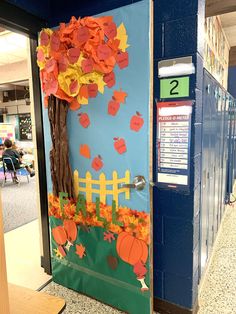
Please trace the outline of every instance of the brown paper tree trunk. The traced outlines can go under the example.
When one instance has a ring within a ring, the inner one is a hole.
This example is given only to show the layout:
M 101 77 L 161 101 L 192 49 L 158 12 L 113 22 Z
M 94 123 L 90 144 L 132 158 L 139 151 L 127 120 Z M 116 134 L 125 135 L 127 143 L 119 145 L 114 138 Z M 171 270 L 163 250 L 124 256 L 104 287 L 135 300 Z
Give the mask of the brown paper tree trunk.
M 73 181 L 72 172 L 69 160 L 69 149 L 67 133 L 67 125 L 66 123 L 69 104 L 65 100 L 61 100 L 52 95 L 51 95 L 49 99 L 48 108 L 48 114 L 50 123 L 52 144 L 52 148 L 50 152 L 51 175 L 52 179 L 53 189 L 53 193 L 55 196 L 59 196 L 59 192 L 67 192 L 69 197 L 74 197 Z

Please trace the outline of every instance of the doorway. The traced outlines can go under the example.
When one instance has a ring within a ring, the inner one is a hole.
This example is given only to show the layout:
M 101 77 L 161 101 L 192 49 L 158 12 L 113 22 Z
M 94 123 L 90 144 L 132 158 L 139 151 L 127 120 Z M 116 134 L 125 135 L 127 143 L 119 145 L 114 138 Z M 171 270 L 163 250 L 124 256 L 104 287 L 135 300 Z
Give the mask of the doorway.
M 28 60 L 29 71 L 31 79 L 29 83 L 30 101 L 31 101 L 34 113 L 34 121 L 35 123 L 32 129 L 36 143 L 35 149 L 37 153 L 35 160 L 35 167 L 37 168 L 38 182 L 38 200 L 37 200 L 40 211 L 38 212 L 40 224 L 39 225 L 41 237 L 41 248 L 39 256 L 41 266 L 42 266 L 47 274 L 51 274 L 50 248 L 49 243 L 49 232 L 48 213 L 47 192 L 46 194 L 47 184 L 45 174 L 45 163 L 44 144 L 43 129 L 42 116 L 41 95 L 39 78 L 38 73 L 38 68 L 36 62 L 36 52 L 38 33 L 41 28 L 46 26 L 44 21 L 5 2 L 1 2 L 0 7 L 0 27 L 9 31 L 26 36 L 28 43 L 28 54 L 30 57 Z M 25 243 L 21 243 L 21 246 L 26 246 L 27 242 Z M 17 78 L 22 82 L 22 79 Z

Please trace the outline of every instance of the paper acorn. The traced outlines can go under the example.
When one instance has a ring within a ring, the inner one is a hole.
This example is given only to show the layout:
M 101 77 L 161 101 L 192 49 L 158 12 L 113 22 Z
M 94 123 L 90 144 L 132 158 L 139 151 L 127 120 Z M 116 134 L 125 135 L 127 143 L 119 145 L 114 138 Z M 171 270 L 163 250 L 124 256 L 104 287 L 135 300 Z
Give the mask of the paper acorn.
M 114 69 L 117 64 L 119 69 L 126 68 L 129 63 L 128 52 L 126 51 L 129 46 L 127 43 L 128 39 L 125 27 L 123 23 L 117 27 L 112 16 L 104 16 L 102 17 L 92 17 L 78 18 L 72 17 L 68 24 L 61 23 L 59 28 L 55 30 L 47 29 L 43 29 L 40 34 L 40 44 L 37 49 L 37 62 L 40 69 L 40 73 L 43 92 L 45 93 L 45 106 L 48 102 L 48 97 L 52 94 L 58 98 L 68 101 L 71 105 L 71 110 L 77 110 L 80 105 L 88 104 L 88 99 L 97 96 L 97 93 L 104 93 L 104 86 L 111 88 L 115 83 L 115 78 Z M 81 96 L 81 89 L 86 85 L 89 91 Z

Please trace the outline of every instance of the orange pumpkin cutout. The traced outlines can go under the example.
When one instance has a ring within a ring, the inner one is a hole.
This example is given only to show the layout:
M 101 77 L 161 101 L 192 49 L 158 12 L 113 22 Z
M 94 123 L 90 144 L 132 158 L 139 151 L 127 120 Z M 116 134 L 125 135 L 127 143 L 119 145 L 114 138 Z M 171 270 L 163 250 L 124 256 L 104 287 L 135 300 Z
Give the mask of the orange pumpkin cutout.
M 77 230 L 76 223 L 74 221 L 70 220 L 64 220 L 63 224 L 64 226 L 64 228 L 66 232 L 68 241 L 73 242 L 76 240 L 77 236 Z
M 90 159 L 91 157 L 90 149 L 88 145 L 86 144 L 81 144 L 80 147 L 80 155 L 86 158 Z
M 144 264 L 145 264 L 148 258 L 148 247 L 146 243 L 142 240 L 138 239 L 126 232 L 121 232 L 118 236 L 117 240 L 116 249 L 119 256 L 123 261 L 133 266 L 140 261 Z
M 57 244 L 62 245 L 64 245 L 66 243 L 67 239 L 67 235 L 65 230 L 63 226 L 58 226 L 52 229 L 52 234 Z

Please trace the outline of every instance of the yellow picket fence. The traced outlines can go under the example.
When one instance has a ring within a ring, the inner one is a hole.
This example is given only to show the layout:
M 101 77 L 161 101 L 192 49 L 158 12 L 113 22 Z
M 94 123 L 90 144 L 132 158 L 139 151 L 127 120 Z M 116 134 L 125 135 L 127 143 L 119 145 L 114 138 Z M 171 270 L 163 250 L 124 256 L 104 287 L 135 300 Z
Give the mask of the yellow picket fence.
M 107 180 L 105 174 L 101 173 L 98 180 L 93 180 L 90 171 L 86 172 L 85 178 L 81 178 L 78 171 L 76 169 L 74 172 L 74 183 L 75 195 L 77 195 L 81 192 L 85 192 L 87 202 L 92 202 L 93 194 L 97 195 L 102 203 L 106 204 L 106 199 L 107 195 L 112 195 L 113 199 L 116 203 L 116 207 L 118 204 L 119 194 L 125 193 L 125 199 L 130 199 L 130 188 L 120 188 L 119 185 L 123 183 L 128 184 L 130 183 L 130 172 L 128 169 L 125 173 L 125 178 L 118 178 L 118 173 L 114 170 L 112 174 L 112 179 Z M 112 189 L 107 189 L 107 186 L 112 186 Z M 93 186 L 95 185 L 99 188 Z

